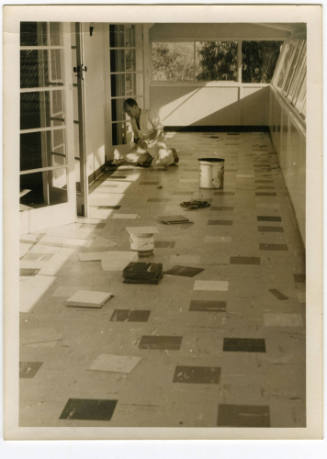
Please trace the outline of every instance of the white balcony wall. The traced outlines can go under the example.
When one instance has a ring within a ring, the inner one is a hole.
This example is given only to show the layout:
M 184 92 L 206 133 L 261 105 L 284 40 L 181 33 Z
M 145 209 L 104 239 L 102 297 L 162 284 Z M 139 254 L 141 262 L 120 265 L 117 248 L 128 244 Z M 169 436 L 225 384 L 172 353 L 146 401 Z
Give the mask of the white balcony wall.
M 306 146 L 305 123 L 292 108 L 288 102 L 272 87 L 270 87 L 269 102 L 269 127 L 274 147 L 278 155 L 280 165 L 293 206 L 304 245 L 305 244 L 306 184 Z

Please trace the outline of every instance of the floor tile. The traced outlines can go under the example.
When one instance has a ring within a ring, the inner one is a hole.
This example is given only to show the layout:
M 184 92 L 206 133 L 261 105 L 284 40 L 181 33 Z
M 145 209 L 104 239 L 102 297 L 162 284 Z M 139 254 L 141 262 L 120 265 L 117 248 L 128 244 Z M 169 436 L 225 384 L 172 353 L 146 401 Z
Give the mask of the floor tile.
M 43 362 L 19 362 L 19 377 L 22 378 L 33 378 L 36 374 L 40 368 L 42 366 Z
M 112 417 L 117 404 L 117 400 L 108 400 L 86 399 L 80 399 L 72 398 L 67 401 L 64 409 L 60 415 L 60 419 L 70 419 L 93 420 L 104 420 L 109 421 Z
M 217 425 L 220 427 L 270 427 L 270 415 L 269 406 L 263 405 L 241 405 L 223 404 L 219 404 L 218 409 L 218 418 Z
M 276 289 L 269 289 L 269 290 L 272 294 L 273 295 L 278 299 L 281 300 L 287 300 L 288 298 L 288 297 L 278 290 Z
M 264 323 L 265 327 L 303 327 L 303 322 L 301 314 L 283 313 L 279 314 L 275 313 L 265 313 L 264 316 Z
M 284 232 L 283 228 L 282 227 L 272 226 L 258 226 L 258 231 L 263 232 Z
M 103 307 L 106 302 L 113 296 L 110 292 L 95 291 L 91 290 L 77 290 L 71 297 L 66 300 L 66 305 L 70 307 L 93 308 L 99 308 Z
M 179 350 L 181 346 L 182 340 L 182 336 L 154 336 L 148 335 L 150 336 L 142 336 L 141 340 L 139 344 L 139 348 L 142 349 L 160 350 L 164 349 L 169 350 Z
M 155 241 L 154 243 L 154 247 L 157 248 L 174 248 L 175 246 L 175 241 Z
M 281 217 L 277 216 L 258 216 L 257 219 L 259 221 L 276 222 L 280 222 L 282 221 Z
M 200 384 L 219 384 L 220 380 L 221 368 L 217 367 L 191 366 L 177 366 L 174 373 L 173 382 L 177 383 Z
M 205 236 L 204 238 L 204 242 L 207 243 L 231 243 L 232 241 L 232 237 L 230 236 Z
M 40 270 L 41 269 L 31 268 L 20 268 L 20 276 L 34 276 L 38 274 Z
M 231 220 L 208 220 L 208 225 L 216 225 L 229 226 L 233 225 L 233 221 Z
M 130 373 L 136 366 L 141 360 L 141 357 L 135 356 L 118 355 L 108 354 L 101 354 L 90 364 L 89 370 L 99 371 L 103 371 L 119 373 Z
M 260 243 L 259 246 L 260 250 L 277 251 L 284 251 L 288 250 L 288 246 L 285 244 L 278 244 Z
M 128 219 L 135 219 L 139 218 L 139 215 L 135 214 L 128 214 L 118 213 L 114 213 L 112 216 L 113 219 L 123 219 L 121 220 Z
M 264 339 L 240 338 L 224 338 L 223 351 L 238 352 L 266 352 L 265 343 Z
M 192 300 L 190 303 L 189 311 L 218 312 L 225 312 L 226 310 L 226 302 L 224 301 L 220 301 L 200 300 Z
M 239 256 L 237 257 L 230 257 L 230 263 L 233 264 L 244 264 L 255 265 L 259 265 L 260 263 L 260 258 L 258 257 L 251 257 Z
M 229 287 L 229 282 L 227 281 L 222 281 L 208 280 L 206 281 L 202 280 L 198 280 L 194 282 L 194 285 L 193 289 L 195 290 L 210 291 L 228 291 Z
M 185 266 L 175 265 L 170 269 L 165 272 L 165 274 L 178 276 L 193 277 L 198 274 L 205 270 L 202 268 L 198 268 Z

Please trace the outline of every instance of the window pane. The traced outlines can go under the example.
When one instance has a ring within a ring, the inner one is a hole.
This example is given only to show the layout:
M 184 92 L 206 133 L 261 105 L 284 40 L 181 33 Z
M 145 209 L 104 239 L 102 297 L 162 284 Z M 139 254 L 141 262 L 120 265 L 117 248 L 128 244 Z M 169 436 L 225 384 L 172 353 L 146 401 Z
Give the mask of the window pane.
M 58 85 L 63 85 L 62 60 L 63 57 L 62 50 L 51 50 L 47 51 L 35 50 L 21 51 L 20 56 L 20 87 L 23 88 L 40 87 Z
M 49 44 L 52 46 L 60 46 L 62 45 L 61 40 L 61 24 L 58 22 L 50 22 L 49 25 L 49 32 L 50 30 L 49 39 Z
M 123 47 L 124 45 L 124 26 L 122 25 L 110 25 L 109 31 L 110 35 L 110 46 L 113 47 Z
M 194 79 L 194 43 L 190 42 L 180 42 L 176 43 L 160 42 L 152 42 L 152 79 L 158 81 L 181 80 L 190 80 Z
M 134 73 L 130 74 L 126 74 L 125 89 L 125 95 L 128 96 L 132 96 L 136 94 L 136 74 Z
M 111 75 L 111 94 L 115 95 L 116 96 L 125 94 L 125 75 L 123 74 L 121 75 Z
M 135 26 L 133 25 L 126 25 L 125 28 L 125 46 L 128 47 L 134 47 L 135 45 Z
M 22 204 L 21 211 L 25 208 L 34 208 L 63 203 L 68 201 L 67 188 L 67 176 L 66 167 L 55 171 L 45 172 L 23 175 L 20 176 L 20 192 L 25 191 L 26 193 L 20 199 L 20 204 Z
M 28 129 L 41 128 L 61 125 L 64 123 L 63 104 L 63 95 L 62 91 L 53 91 L 53 93 L 48 91 L 39 92 L 21 93 L 20 98 L 20 129 Z
M 270 41 L 242 41 L 242 59 L 243 63 L 242 70 L 242 78 L 243 82 L 254 83 L 252 82 L 268 83 L 271 81 L 279 54 L 282 42 Z
M 20 139 L 20 169 L 21 171 L 46 167 L 66 164 L 66 159 L 65 136 L 64 130 L 59 130 L 25 134 L 21 134 Z
M 126 70 L 127 72 L 131 72 L 135 71 L 136 65 L 136 61 L 135 50 L 129 49 L 130 50 L 126 50 Z
M 125 55 L 124 50 L 111 50 L 110 53 L 110 64 L 111 72 L 124 72 L 125 70 Z
M 196 79 L 208 81 L 213 80 L 237 80 L 237 42 L 227 41 L 206 41 L 202 42 L 196 42 Z
M 20 22 L 20 46 L 36 46 L 47 45 L 47 27 L 46 23 L 28 22 Z
M 116 124 L 112 124 L 112 144 L 115 145 L 125 144 L 126 142 L 125 127 L 125 123 L 114 123 Z
M 121 121 L 125 119 L 125 115 L 124 111 L 123 106 L 124 99 L 113 99 L 111 102 L 111 107 L 112 111 L 111 115 L 112 121 Z

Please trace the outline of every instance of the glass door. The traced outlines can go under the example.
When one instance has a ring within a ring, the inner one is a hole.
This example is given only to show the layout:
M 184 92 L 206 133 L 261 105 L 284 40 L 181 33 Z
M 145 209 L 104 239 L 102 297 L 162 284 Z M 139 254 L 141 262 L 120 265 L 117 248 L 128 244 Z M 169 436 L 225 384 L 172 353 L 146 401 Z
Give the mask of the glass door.
M 71 135 L 72 113 L 72 100 L 71 87 L 67 80 L 71 71 L 69 58 L 71 53 L 69 49 L 70 35 L 61 23 L 50 23 L 22 22 L 20 29 L 20 194 L 21 232 L 35 231 L 56 224 L 62 224 L 74 220 L 76 213 L 74 207 L 75 197 L 73 168 L 73 140 Z

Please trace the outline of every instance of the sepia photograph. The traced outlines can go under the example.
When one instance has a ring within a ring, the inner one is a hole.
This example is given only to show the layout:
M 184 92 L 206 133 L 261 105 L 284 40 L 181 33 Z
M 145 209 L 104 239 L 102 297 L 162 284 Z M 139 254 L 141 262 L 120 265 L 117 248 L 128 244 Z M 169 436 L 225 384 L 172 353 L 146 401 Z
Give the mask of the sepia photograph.
M 322 245 L 322 108 L 312 102 L 321 100 L 321 14 L 319 6 L 193 6 L 6 6 L 4 12 L 4 190 L 5 330 L 5 431 L 9 439 L 218 438 L 321 438 L 322 432 Z

